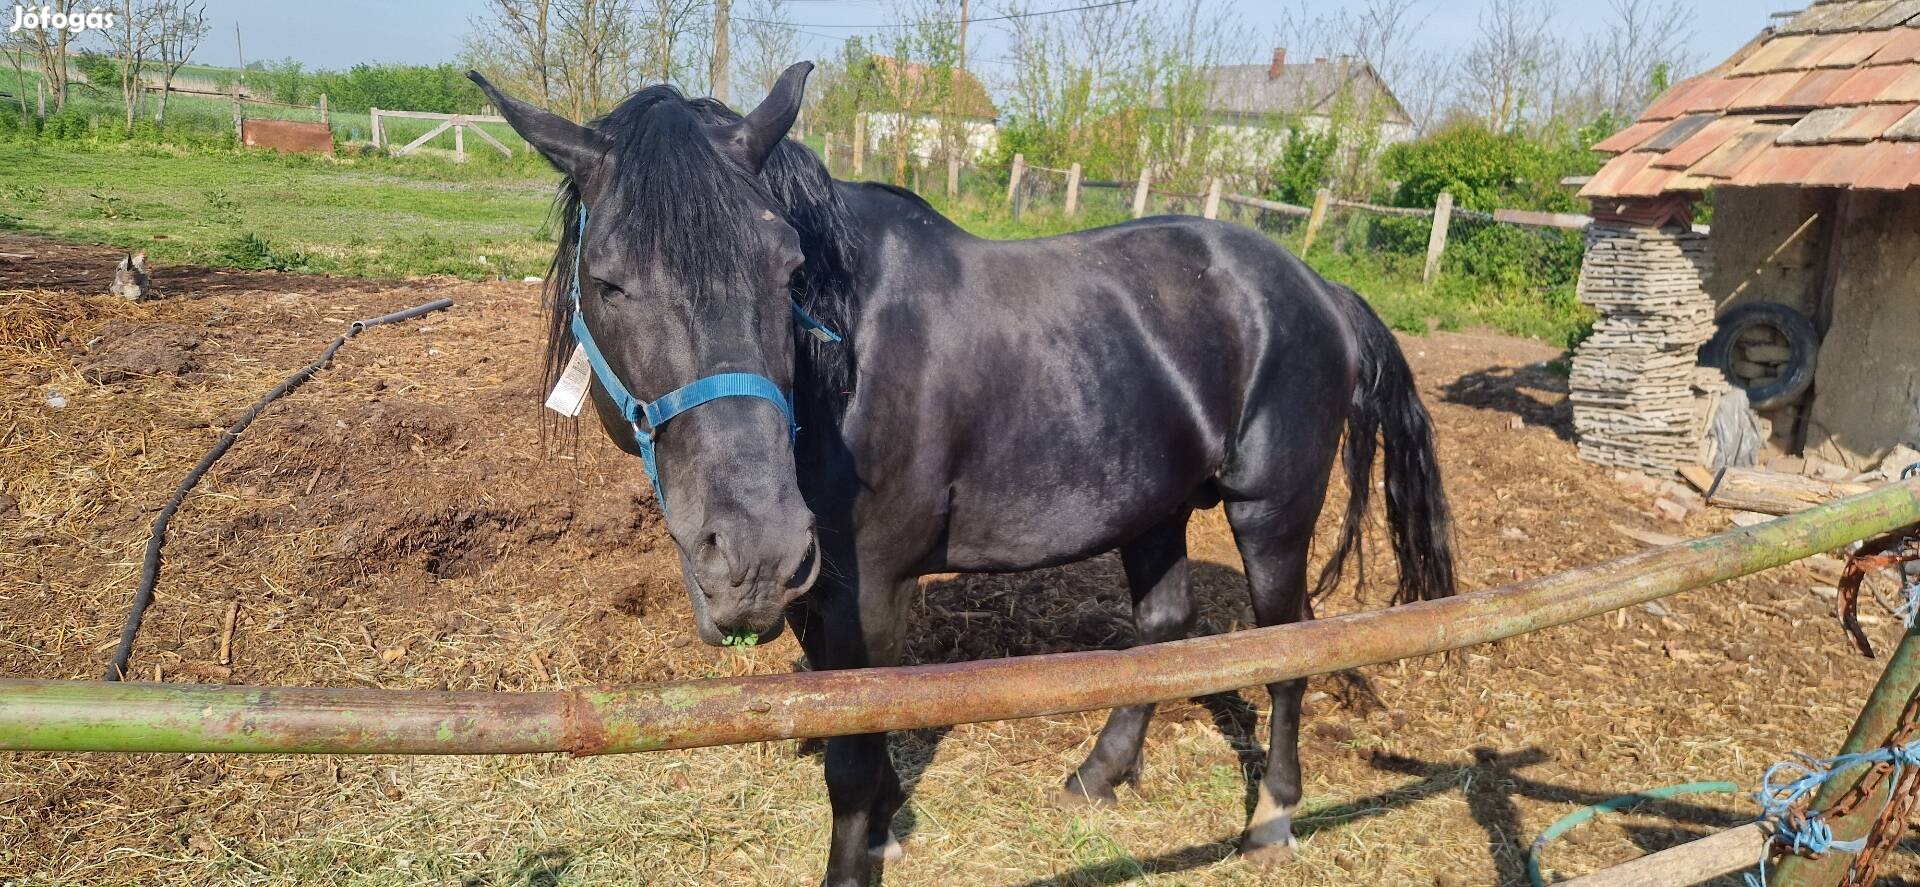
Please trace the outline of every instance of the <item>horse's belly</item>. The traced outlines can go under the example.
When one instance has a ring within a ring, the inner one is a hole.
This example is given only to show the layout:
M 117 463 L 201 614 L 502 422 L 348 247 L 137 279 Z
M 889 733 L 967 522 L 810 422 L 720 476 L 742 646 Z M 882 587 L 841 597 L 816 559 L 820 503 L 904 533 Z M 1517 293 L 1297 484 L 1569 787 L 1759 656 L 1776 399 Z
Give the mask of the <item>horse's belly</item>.
M 1217 497 L 1209 480 L 1213 468 L 1195 453 L 1179 459 L 1126 459 L 1113 453 L 1089 454 L 1070 465 L 1042 462 L 1000 472 L 989 472 L 978 484 L 964 476 L 956 480 L 949 507 L 943 571 L 1003 571 L 1041 568 L 1079 561 L 1109 551 L 1135 538 L 1178 511 Z

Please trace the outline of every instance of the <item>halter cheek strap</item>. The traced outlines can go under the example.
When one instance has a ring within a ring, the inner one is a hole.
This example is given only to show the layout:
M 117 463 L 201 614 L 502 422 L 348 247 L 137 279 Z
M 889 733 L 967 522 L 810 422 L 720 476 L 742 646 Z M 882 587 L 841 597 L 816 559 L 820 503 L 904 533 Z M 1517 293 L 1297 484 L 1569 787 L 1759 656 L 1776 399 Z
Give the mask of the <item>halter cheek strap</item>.
M 787 421 L 791 438 L 799 432 L 788 397 L 775 382 L 761 375 L 748 373 L 723 373 L 706 376 L 650 402 L 639 400 L 618 378 L 593 339 L 581 312 L 581 271 L 587 220 L 586 206 L 579 209 L 579 232 L 576 239 L 575 269 L 570 294 L 572 302 L 571 332 L 588 360 L 594 376 L 632 428 L 647 474 L 664 514 L 665 510 L 664 491 L 660 484 L 655 451 L 656 437 L 664 425 L 675 417 L 710 402 L 731 397 L 761 398 L 775 405 Z M 796 323 L 825 342 L 841 343 L 842 337 L 820 324 L 795 301 L 792 305 Z

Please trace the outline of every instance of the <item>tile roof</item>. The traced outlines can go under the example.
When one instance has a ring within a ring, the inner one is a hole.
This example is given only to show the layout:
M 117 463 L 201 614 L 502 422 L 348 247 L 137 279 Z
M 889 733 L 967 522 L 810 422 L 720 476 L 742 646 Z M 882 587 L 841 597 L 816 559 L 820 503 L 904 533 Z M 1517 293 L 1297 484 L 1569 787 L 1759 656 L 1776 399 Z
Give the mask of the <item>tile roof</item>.
M 1768 31 L 1719 68 L 1680 83 L 1652 103 L 1636 122 L 1593 148 L 1616 156 L 1582 189 L 1581 196 L 1647 198 L 1719 187 L 1799 186 L 1901 190 L 1920 187 L 1920 0 L 1817 0 L 1780 27 Z

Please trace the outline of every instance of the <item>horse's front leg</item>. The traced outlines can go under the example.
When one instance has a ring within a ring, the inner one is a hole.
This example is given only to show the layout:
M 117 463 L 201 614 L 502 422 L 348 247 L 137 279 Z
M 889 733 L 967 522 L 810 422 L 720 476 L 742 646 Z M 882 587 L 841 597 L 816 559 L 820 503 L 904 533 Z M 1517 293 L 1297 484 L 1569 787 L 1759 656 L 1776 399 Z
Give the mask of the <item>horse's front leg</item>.
M 827 741 L 824 767 L 832 816 L 832 832 L 824 884 L 828 887 L 869 887 L 875 863 L 898 857 L 900 847 L 891 832 L 891 820 L 906 799 L 889 753 L 887 733 L 834 737 Z M 794 628 L 815 670 L 887 666 L 899 663 L 904 645 L 903 605 L 913 580 L 901 580 L 860 593 L 836 584 L 816 587 L 794 616 Z

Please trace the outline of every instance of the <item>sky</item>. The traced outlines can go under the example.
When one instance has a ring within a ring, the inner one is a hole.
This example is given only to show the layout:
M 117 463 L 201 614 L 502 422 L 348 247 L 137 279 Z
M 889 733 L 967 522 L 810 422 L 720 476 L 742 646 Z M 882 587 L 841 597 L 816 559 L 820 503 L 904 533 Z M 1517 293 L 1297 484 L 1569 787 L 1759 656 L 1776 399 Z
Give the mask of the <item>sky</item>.
M 233 65 L 243 50 L 247 60 L 293 58 L 312 68 L 343 68 L 359 62 L 434 63 L 455 60 L 473 17 L 485 13 L 485 0 L 207 0 L 214 29 L 195 60 L 216 65 Z M 1696 57 L 1707 66 L 1722 61 L 1767 25 L 1770 13 L 1806 6 L 1805 0 L 1668 0 L 1675 5 L 1694 8 L 1692 43 Z M 1427 49 L 1463 53 L 1474 39 L 1481 0 L 1427 0 L 1420 14 L 1425 16 L 1420 44 Z M 863 33 L 859 28 L 837 27 L 887 21 L 887 0 L 789 0 L 788 18 L 843 37 Z M 1284 9 L 1293 9 L 1298 0 L 1217 0 L 1233 8 L 1247 24 L 1247 33 L 1260 37 L 1276 32 Z M 1598 28 L 1606 18 L 1609 4 L 1600 0 L 1545 0 L 1557 9 L 1563 34 L 1575 36 L 1581 28 Z M 980 23 L 969 34 L 970 49 L 990 59 L 1007 53 L 1006 23 Z M 839 41 L 801 33 L 798 47 L 812 59 L 836 53 Z M 1313 12 L 1330 12 L 1359 5 L 1359 0 L 1307 0 Z M 1030 0 L 1031 9 L 1050 9 L 1085 5 L 1089 0 Z M 993 0 L 975 0 L 976 15 L 992 14 Z

